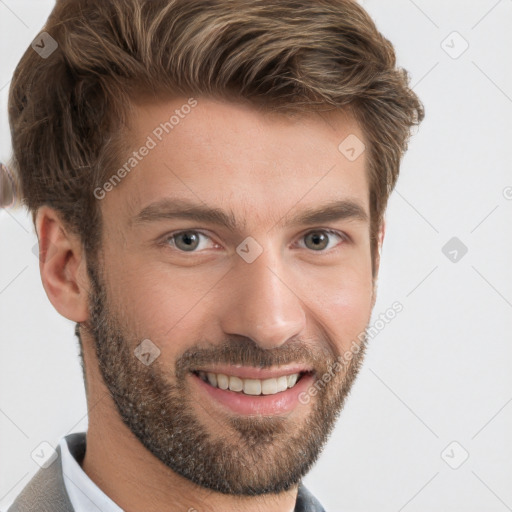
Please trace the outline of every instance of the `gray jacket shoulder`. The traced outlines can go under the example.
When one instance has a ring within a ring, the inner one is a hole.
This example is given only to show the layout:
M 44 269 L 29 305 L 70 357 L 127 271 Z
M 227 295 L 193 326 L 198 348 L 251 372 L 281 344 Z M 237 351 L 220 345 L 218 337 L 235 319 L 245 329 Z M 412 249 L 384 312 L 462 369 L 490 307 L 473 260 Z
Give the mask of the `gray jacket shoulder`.
M 56 448 L 57 458 L 46 468 L 41 468 L 30 481 L 17 497 L 7 512 L 74 512 L 73 508 L 65 488 L 63 477 L 60 446 Z

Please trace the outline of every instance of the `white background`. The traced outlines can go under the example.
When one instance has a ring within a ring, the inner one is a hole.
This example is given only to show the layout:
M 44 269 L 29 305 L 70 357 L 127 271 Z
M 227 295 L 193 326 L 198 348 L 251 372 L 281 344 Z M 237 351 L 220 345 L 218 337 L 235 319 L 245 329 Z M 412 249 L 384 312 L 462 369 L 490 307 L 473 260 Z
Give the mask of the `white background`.
M 330 512 L 469 511 L 501 512 L 512 509 L 512 378 L 510 369 L 512 361 L 512 199 L 512 143 L 512 1 L 368 0 L 363 3 L 385 36 L 395 45 L 400 66 L 409 70 L 413 87 L 425 104 L 426 116 L 402 164 L 401 176 L 389 204 L 375 319 L 397 299 L 405 309 L 371 340 L 365 363 L 328 445 L 304 483 Z M 22 211 L 0 211 L 0 479 L 0 507 L 4 511 L 38 469 L 30 454 L 43 440 L 55 447 L 63 434 L 87 429 L 86 401 L 73 323 L 59 316 L 48 301 L 41 284 L 37 258 L 32 251 L 37 240 L 29 217 Z M 10 155 L 7 100 L 10 77 L 22 53 L 39 32 L 54 3 L 48 0 L 0 0 L 0 160 L 6 162 Z M 466 245 L 469 252 L 456 262 L 448 260 L 441 248 L 454 236 Z M 465 450 L 470 456 L 457 470 L 447 465 L 459 463 Z M 470 47 L 457 58 L 451 58 L 462 49 L 465 39 Z

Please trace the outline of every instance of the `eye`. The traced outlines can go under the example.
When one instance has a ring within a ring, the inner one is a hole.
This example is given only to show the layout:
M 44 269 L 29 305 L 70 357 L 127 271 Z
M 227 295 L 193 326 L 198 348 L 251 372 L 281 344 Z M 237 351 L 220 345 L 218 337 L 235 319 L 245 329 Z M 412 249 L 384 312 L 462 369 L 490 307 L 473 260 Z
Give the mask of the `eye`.
M 173 233 L 172 233 L 165 238 L 163 242 L 168 245 L 182 252 L 197 252 L 202 249 L 207 249 L 208 247 L 204 242 L 212 239 L 208 235 L 196 230 L 187 230 Z M 340 232 L 325 229 L 321 230 L 310 231 L 301 238 L 305 240 L 305 248 L 310 249 L 316 252 L 325 252 L 334 247 L 332 237 L 336 237 L 340 240 L 345 242 L 349 241 L 348 236 Z
M 314 231 L 311 231 L 302 237 L 305 241 L 306 248 L 310 249 L 316 252 L 322 251 L 323 252 L 333 247 L 334 246 L 329 247 L 330 240 L 329 239 L 330 236 L 334 236 L 343 241 L 348 241 L 348 237 L 345 235 L 336 231 L 330 230 L 318 230 Z
M 172 234 L 165 238 L 164 242 L 184 252 L 196 252 L 196 250 L 201 244 L 201 238 L 210 239 L 208 236 L 198 231 L 192 230 L 186 230 L 188 231 L 183 231 Z

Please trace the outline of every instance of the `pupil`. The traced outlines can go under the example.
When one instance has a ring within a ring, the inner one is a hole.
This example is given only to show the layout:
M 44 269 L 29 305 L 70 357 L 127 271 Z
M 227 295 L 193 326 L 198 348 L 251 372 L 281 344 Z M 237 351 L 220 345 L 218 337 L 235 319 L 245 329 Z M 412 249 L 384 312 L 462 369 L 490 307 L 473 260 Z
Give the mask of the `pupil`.
M 181 234 L 178 240 L 180 240 L 184 243 L 184 247 L 186 250 L 191 248 L 195 248 L 197 245 L 197 235 L 196 235 L 192 233 L 184 233 L 182 234 Z
M 314 233 L 310 235 L 310 236 L 315 246 L 315 248 L 324 248 L 325 246 L 326 237 L 325 234 Z

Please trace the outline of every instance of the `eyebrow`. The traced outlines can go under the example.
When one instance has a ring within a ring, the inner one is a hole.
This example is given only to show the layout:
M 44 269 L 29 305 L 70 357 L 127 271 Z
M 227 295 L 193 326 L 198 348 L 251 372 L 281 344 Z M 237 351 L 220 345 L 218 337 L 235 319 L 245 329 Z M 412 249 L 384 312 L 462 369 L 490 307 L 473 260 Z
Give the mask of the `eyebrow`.
M 225 211 L 219 208 L 199 204 L 183 199 L 164 198 L 148 205 L 131 219 L 131 224 L 141 224 L 169 219 L 181 219 L 190 220 L 223 226 L 234 232 L 244 231 L 246 223 L 238 223 L 232 211 Z M 332 201 L 314 208 L 308 208 L 290 218 L 284 225 L 288 226 L 321 224 L 325 222 L 341 220 L 352 220 L 367 223 L 369 219 L 365 209 L 358 203 L 349 199 Z

